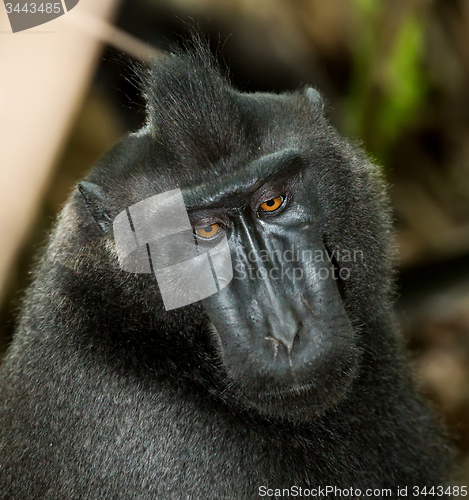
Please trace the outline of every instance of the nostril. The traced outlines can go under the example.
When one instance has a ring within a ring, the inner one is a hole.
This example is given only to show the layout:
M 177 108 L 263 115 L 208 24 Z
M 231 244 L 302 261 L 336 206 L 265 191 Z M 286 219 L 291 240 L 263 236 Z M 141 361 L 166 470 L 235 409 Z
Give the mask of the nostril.
M 271 336 L 266 336 L 265 339 L 270 341 L 273 346 L 274 352 L 274 357 L 276 358 L 278 354 L 278 349 L 281 342 L 275 338 Z
M 288 354 L 290 354 L 294 346 L 299 346 L 300 342 L 299 329 L 294 335 L 289 337 L 285 336 L 278 335 L 275 337 L 270 335 L 264 338 L 272 343 L 274 349 L 274 353 L 275 357 L 277 357 L 280 345 L 280 344 L 284 346 L 287 350 Z
M 293 339 L 293 344 L 292 349 L 297 349 L 300 345 L 301 344 L 300 331 L 298 330 Z

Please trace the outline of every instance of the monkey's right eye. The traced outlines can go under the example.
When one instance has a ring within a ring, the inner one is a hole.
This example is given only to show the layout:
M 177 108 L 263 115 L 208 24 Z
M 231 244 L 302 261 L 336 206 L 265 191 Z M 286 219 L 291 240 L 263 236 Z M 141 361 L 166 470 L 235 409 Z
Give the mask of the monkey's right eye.
M 220 225 L 215 223 L 216 224 L 209 225 L 202 228 L 200 228 L 196 230 L 197 235 L 198 235 L 203 238 L 210 238 L 214 236 L 218 233 L 220 229 Z
M 272 212 L 278 209 L 282 204 L 284 200 L 285 199 L 281 196 L 277 196 L 279 197 L 274 198 L 263 203 L 260 207 L 263 211 L 268 212 Z

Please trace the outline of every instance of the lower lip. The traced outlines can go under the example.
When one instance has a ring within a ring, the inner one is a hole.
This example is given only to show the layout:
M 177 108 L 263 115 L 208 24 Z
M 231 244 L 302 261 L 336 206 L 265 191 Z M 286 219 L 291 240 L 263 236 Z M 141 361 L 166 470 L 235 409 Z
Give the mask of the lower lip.
M 299 386 L 294 386 L 287 389 L 283 389 L 278 391 L 267 392 L 259 393 L 259 396 L 264 397 L 268 397 L 272 398 L 274 397 L 295 396 L 299 396 L 308 392 L 312 389 L 312 384 L 306 384 Z

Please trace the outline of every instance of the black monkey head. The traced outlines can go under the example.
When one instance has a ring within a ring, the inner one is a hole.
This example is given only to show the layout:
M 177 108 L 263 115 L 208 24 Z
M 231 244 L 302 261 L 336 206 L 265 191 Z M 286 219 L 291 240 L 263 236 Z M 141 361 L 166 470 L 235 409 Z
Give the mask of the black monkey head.
M 295 419 L 322 413 L 345 398 L 366 367 L 387 354 L 393 340 L 374 337 L 373 332 L 389 315 L 391 291 L 388 204 L 378 172 L 362 152 L 343 139 L 325 119 L 321 97 L 313 88 L 286 94 L 245 94 L 235 91 L 220 73 L 205 49 L 199 48 L 184 55 L 174 55 L 156 63 L 148 74 L 145 89 L 148 105 L 148 124 L 109 152 L 80 186 L 73 200 L 77 213 L 78 246 L 88 249 L 75 258 L 73 286 L 80 287 L 81 300 L 99 303 L 100 317 L 87 319 L 96 335 L 95 345 L 106 344 L 109 359 L 134 366 L 140 375 L 165 376 L 177 384 L 192 383 L 233 404 L 256 409 L 263 415 Z M 195 303 L 165 311 L 155 274 L 133 274 L 120 269 L 112 223 L 124 211 L 147 198 L 179 188 L 193 230 L 191 243 L 203 249 L 226 241 L 231 255 L 232 277 L 219 291 Z

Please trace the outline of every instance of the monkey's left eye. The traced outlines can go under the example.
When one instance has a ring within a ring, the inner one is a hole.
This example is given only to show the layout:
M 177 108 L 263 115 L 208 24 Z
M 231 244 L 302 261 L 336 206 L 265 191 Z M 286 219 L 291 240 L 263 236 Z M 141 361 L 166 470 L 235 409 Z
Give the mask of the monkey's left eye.
M 198 235 L 204 238 L 210 238 L 214 236 L 218 233 L 220 229 L 220 225 L 215 223 L 216 224 L 209 225 L 202 228 L 197 229 L 196 232 Z
M 272 199 L 265 202 L 260 206 L 261 210 L 268 212 L 272 212 L 278 209 L 282 204 L 284 200 L 283 196 L 279 196 L 277 197 Z

